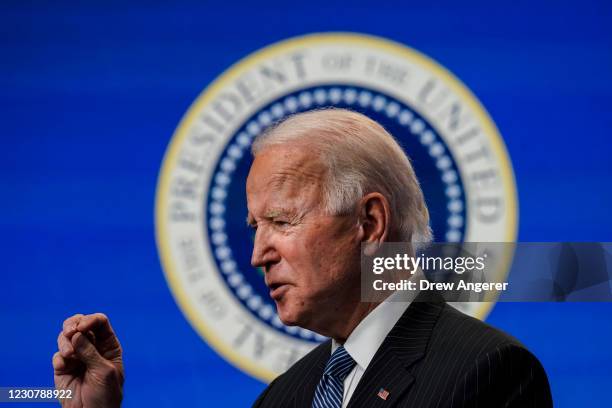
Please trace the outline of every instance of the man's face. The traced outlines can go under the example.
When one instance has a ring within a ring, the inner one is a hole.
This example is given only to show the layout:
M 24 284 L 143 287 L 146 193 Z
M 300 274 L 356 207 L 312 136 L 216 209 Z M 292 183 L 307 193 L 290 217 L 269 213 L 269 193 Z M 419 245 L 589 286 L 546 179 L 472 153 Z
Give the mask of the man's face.
M 285 324 L 296 325 L 320 332 L 339 310 L 346 307 L 359 296 L 359 276 L 360 242 L 356 217 L 351 215 L 341 216 L 328 216 L 322 208 L 321 188 L 326 169 L 308 149 L 292 147 L 279 147 L 275 146 L 262 151 L 254 160 L 247 181 L 248 223 L 256 229 L 255 240 L 251 262 L 253 266 L 263 268 L 265 272 L 265 281 L 276 304 L 279 316 Z

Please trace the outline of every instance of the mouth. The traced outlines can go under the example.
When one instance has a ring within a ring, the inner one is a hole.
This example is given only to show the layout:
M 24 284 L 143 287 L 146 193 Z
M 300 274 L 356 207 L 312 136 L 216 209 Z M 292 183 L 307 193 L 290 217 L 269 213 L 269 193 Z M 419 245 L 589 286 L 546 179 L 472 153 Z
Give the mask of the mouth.
M 282 299 L 282 298 L 289 288 L 289 285 L 285 283 L 274 283 L 269 285 L 270 291 L 270 296 L 273 300 L 278 301 Z

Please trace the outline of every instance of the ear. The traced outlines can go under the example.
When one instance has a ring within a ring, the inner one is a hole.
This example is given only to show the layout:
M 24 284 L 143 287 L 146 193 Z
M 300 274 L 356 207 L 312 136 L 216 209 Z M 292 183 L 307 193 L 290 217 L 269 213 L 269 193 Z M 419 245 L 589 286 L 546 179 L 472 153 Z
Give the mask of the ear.
M 366 252 L 375 252 L 381 244 L 386 241 L 389 235 L 390 224 L 390 206 L 387 198 L 378 192 L 374 192 L 368 194 L 361 199 L 359 205 L 359 218 L 361 241 L 366 244 Z

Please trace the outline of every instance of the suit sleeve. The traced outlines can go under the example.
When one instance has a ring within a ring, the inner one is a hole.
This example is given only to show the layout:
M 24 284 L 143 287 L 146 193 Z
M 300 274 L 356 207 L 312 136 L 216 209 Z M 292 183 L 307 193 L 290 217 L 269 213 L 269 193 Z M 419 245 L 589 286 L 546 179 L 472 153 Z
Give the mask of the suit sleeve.
M 535 356 L 523 347 L 513 344 L 505 344 L 494 350 L 480 355 L 472 368 L 468 370 L 463 379 L 458 379 L 453 391 L 451 407 L 528 407 L 547 408 L 553 406 L 548 379 L 542 366 Z

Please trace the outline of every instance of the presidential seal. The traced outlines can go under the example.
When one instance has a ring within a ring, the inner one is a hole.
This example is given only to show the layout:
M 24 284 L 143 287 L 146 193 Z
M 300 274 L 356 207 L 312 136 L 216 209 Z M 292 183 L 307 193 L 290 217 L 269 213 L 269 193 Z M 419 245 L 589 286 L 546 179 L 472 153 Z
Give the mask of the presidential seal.
M 281 42 L 254 53 L 230 68 L 203 91 L 184 116 L 170 142 L 160 171 L 156 201 L 156 233 L 161 262 L 171 290 L 184 314 L 201 337 L 226 359 L 247 373 L 265 381 L 273 379 L 324 339 L 317 334 L 300 328 L 284 326 L 278 317 L 261 272 L 250 265 L 253 235 L 245 223 L 246 209 L 245 181 L 251 162 L 250 147 L 254 139 L 271 124 L 293 113 L 332 106 L 356 110 L 376 120 L 398 139 L 411 158 L 425 195 L 436 241 L 459 242 L 513 242 L 516 237 L 517 210 L 516 191 L 512 169 L 504 144 L 494 124 L 480 103 L 462 83 L 443 67 L 417 51 L 387 40 L 358 34 L 314 34 Z M 459 305 L 465 312 L 484 319 L 493 303 L 473 303 Z M 497 261 L 500 273 L 507 273 L 508 255 L 500 254 Z

